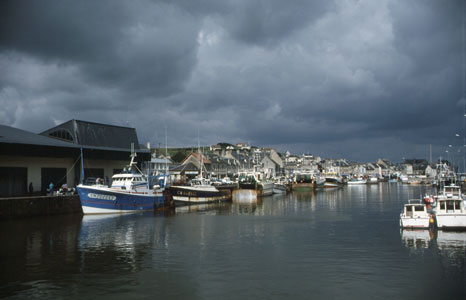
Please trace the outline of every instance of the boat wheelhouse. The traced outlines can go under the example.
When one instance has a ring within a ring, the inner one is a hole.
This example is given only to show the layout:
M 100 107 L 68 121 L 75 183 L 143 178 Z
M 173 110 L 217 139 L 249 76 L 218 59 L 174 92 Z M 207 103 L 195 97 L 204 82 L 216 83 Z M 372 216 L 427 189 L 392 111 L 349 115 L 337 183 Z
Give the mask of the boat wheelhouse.
M 316 189 L 315 188 L 315 178 L 314 173 L 308 170 L 303 170 L 299 171 L 295 171 L 293 175 L 292 190 L 303 190 L 303 191 Z
M 400 215 L 400 228 L 421 229 L 425 229 L 429 228 L 431 218 L 431 214 L 427 211 L 427 207 L 421 200 L 415 199 L 411 199 L 404 206 L 403 210 Z
M 239 189 L 255 190 L 257 196 L 267 196 L 273 194 L 273 188 L 274 184 L 273 181 L 265 179 L 264 173 L 256 172 L 240 172 L 238 179 L 238 183 Z
M 437 226 L 440 229 L 446 230 L 450 229 L 455 230 L 466 230 L 466 212 L 465 201 L 462 196 L 460 187 L 452 184 L 453 185 L 445 186 L 442 191 L 436 198 L 436 202 L 437 204 L 434 211 L 436 216 Z

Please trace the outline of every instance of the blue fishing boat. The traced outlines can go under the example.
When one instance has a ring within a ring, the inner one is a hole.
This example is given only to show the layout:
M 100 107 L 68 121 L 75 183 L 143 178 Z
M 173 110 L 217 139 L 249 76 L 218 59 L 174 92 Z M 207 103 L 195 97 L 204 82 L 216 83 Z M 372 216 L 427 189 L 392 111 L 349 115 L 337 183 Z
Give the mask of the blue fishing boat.
M 124 169 L 122 173 L 116 174 L 112 176 L 112 182 L 110 186 L 105 184 L 98 179 L 90 182 L 79 184 L 77 188 L 78 193 L 84 214 L 123 213 L 146 211 L 152 210 L 165 205 L 165 198 L 164 193 L 168 180 L 168 175 L 150 176 L 145 175 L 138 169 L 134 160 L 135 154 L 131 154 L 131 161 L 127 168 Z

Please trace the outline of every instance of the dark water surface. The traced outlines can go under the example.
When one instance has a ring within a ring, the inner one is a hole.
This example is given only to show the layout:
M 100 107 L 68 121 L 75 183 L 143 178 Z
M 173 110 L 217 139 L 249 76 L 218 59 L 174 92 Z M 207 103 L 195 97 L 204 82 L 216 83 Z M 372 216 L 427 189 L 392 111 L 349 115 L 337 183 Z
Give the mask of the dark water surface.
M 427 187 L 385 183 L 371 186 L 348 186 L 338 190 L 313 193 L 299 193 L 269 197 L 256 201 L 243 200 L 211 206 L 184 207 L 173 212 L 136 214 L 109 216 L 66 216 L 0 221 L 0 296 L 14 299 L 59 298 L 102 299 L 286 299 L 466 299 L 466 232 L 399 231 L 399 214 L 405 201 L 429 190 Z

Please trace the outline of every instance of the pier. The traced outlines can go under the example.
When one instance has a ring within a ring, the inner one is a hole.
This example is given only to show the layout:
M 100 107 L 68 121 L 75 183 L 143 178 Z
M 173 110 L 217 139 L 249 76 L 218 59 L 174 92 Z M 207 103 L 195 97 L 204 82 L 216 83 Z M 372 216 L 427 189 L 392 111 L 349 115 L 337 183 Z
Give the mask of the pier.
M 82 209 L 78 195 L 73 195 L 71 196 L 49 196 L 27 197 L 0 198 L 0 218 L 8 218 L 31 217 L 65 214 L 82 214 Z

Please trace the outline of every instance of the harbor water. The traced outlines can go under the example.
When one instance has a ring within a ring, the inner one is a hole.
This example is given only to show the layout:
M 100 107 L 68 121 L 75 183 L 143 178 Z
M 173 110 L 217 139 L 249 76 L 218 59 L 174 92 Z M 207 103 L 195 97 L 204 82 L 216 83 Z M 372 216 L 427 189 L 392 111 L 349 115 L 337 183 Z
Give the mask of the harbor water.
M 432 188 L 391 183 L 380 183 L 375 185 L 346 186 L 341 189 L 317 192 L 303 192 L 272 196 L 259 199 L 240 197 L 231 202 L 212 205 L 180 207 L 173 211 L 119 215 L 82 216 L 72 215 L 5 220 L 0 220 L 0 298 L 19 299 L 233 299 L 466 299 L 466 232 L 418 231 L 400 231 L 399 216 L 404 203 L 410 198 L 417 198 Z

